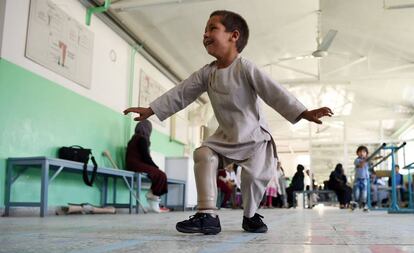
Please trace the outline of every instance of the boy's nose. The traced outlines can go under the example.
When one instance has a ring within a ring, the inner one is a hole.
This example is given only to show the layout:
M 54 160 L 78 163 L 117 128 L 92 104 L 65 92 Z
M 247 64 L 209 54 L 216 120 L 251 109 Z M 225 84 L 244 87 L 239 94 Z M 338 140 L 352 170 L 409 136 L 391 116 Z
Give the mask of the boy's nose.
M 208 37 L 208 32 L 206 31 L 203 35 L 203 39 L 209 38 Z

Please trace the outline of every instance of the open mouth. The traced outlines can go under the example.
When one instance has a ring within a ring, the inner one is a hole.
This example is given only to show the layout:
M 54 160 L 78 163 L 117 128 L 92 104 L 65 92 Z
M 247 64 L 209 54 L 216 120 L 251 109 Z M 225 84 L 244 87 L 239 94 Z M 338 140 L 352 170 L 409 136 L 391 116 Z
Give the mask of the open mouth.
M 214 42 L 211 40 L 205 40 L 203 43 L 205 47 L 206 47 L 212 44 Z

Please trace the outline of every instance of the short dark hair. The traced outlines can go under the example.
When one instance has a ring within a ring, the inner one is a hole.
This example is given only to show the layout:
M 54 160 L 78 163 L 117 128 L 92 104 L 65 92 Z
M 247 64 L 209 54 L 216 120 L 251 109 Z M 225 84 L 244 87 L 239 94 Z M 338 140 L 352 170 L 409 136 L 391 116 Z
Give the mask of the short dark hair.
M 356 153 L 357 153 L 364 150 L 366 153 L 370 153 L 368 152 L 368 148 L 366 146 L 362 145 L 358 147 Z
M 221 23 L 225 26 L 226 30 L 226 32 L 232 32 L 236 30 L 238 30 L 240 34 L 240 36 L 236 43 L 237 50 L 240 54 L 247 44 L 249 36 L 249 29 L 247 23 L 244 18 L 240 15 L 236 13 L 230 11 L 222 10 L 216 10 L 210 14 L 210 18 L 214 16 L 218 16 L 221 17 Z

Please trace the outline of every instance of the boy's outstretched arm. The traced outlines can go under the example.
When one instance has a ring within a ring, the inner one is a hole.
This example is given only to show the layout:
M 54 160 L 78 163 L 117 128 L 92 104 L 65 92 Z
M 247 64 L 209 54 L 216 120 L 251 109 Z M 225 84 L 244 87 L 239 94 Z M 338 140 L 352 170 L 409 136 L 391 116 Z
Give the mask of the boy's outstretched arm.
M 126 115 L 131 112 L 140 114 L 139 115 L 139 116 L 134 118 L 135 121 L 140 121 L 146 119 L 154 114 L 153 109 L 152 111 L 151 107 L 146 108 L 140 107 L 131 107 L 127 109 L 122 112 Z
M 307 110 L 300 114 L 300 115 L 298 118 L 299 120 L 303 118 L 309 121 L 314 122 L 318 124 L 322 124 L 322 120 L 318 120 L 322 117 L 327 116 L 331 117 L 333 114 L 332 110 L 330 108 L 326 107 L 321 107 L 323 108 L 320 108 L 308 111 L 309 110 Z

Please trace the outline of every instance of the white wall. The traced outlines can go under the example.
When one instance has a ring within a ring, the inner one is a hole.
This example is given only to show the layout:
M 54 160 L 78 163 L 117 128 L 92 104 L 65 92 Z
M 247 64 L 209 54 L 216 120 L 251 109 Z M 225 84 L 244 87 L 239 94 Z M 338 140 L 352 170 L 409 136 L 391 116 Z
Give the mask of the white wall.
M 307 157 L 309 158 L 309 153 L 279 153 L 278 156 L 284 170 L 286 176 L 292 178 L 295 172 L 296 172 L 296 168 L 298 164 L 302 164 L 305 168 L 305 170 L 310 168 L 309 167 L 309 161 L 310 160 L 305 158 Z
M 30 0 L 0 0 L 5 2 L 5 10 L 3 36 L 1 46 L 0 57 L 81 95 L 117 111 L 121 114 L 123 110 L 130 106 L 137 106 L 140 77 L 140 68 L 142 70 L 167 90 L 174 87 L 174 83 L 165 76 L 139 53 L 134 55 L 130 45 L 94 15 L 92 16 L 91 25 L 85 27 L 94 33 L 92 79 L 91 88 L 88 89 L 40 65 L 25 57 L 25 51 L 27 30 L 29 15 Z M 50 0 L 81 24 L 85 24 L 86 9 L 80 2 L 72 0 Z M 157 124 L 153 124 L 153 128 L 169 136 L 171 130 L 170 123 L 170 119 L 166 119 L 164 128 Z M 110 54 L 111 50 L 115 51 L 117 58 L 115 62 L 111 61 Z M 187 118 L 187 110 L 180 112 L 180 117 Z M 131 60 L 134 56 L 133 66 L 135 66 L 131 75 Z M 129 105 L 131 96 L 132 104 Z
M 132 106 L 138 106 L 139 88 L 141 69 L 149 76 L 162 86 L 166 91 L 174 87 L 174 83 L 166 77 L 156 68 L 140 54 L 136 53 L 135 57 L 134 66 L 133 89 L 132 87 Z M 153 123 L 153 128 L 167 135 L 170 135 L 170 119 L 165 119 L 165 128 L 158 124 Z M 151 117 L 156 117 L 155 115 Z
M 0 1 L 0 55 L 1 57 L 1 52 L 3 37 L 3 33 L 5 14 L 5 3 L 6 5 L 5 1 Z
M 134 63 L 134 75 L 132 93 L 132 106 L 138 106 L 139 89 L 140 81 L 141 70 L 142 70 L 162 87 L 166 92 L 175 86 L 173 82 L 164 75 L 155 67 L 138 52 L 135 56 Z M 190 139 L 190 143 L 196 142 L 193 137 L 188 119 L 188 112 L 198 106 L 197 103 L 193 103 L 183 110 L 175 114 L 174 117 L 177 117 L 177 123 L 178 127 L 175 128 L 176 134 L 184 137 L 181 139 Z M 153 128 L 167 135 L 171 135 L 171 117 L 165 120 L 164 119 L 165 126 L 162 126 L 155 121 L 152 121 Z M 156 118 L 155 115 L 150 118 L 150 120 Z
M 6 0 L 6 7 L 3 36 L 3 40 L 1 44 L 1 58 L 11 62 L 54 82 L 92 100 L 111 108 L 116 111 L 122 112 L 127 107 L 128 99 L 129 76 L 130 46 L 95 16 L 92 17 L 91 26 L 87 28 L 94 33 L 92 77 L 91 89 L 88 89 L 49 70 L 25 57 L 25 49 L 30 0 Z M 85 23 L 86 10 L 78 1 L 70 0 L 54 0 L 55 3 L 74 19 L 83 24 Z M 112 49 L 117 53 L 117 59 L 114 63 L 110 59 L 109 54 Z
M 137 99 L 139 94 L 140 68 L 168 91 L 175 84 L 165 76 L 139 53 L 135 54 L 134 63 L 134 72 L 130 75 L 132 54 L 131 46 L 107 26 L 96 16 L 92 16 L 91 25 L 87 28 L 94 33 L 92 77 L 91 89 L 86 88 L 40 65 L 25 57 L 25 50 L 30 1 L 28 0 L 6 0 L 3 39 L 1 45 L 1 57 L 11 62 L 58 84 L 94 101 L 95 101 L 121 113 L 125 109 L 130 106 L 137 106 Z M 86 9 L 82 4 L 77 1 L 71 0 L 52 0 L 56 5 L 81 24 L 85 23 Z M 170 119 L 166 119 L 164 128 L 157 124 L 153 124 L 155 129 L 167 135 L 170 135 Z M 111 61 L 110 56 L 111 50 L 115 51 L 117 58 L 115 62 Z M 182 111 L 179 116 L 187 118 L 187 111 Z M 129 99 L 130 95 L 133 103 L 129 106 Z M 130 82 L 132 82 L 132 95 L 130 89 Z

